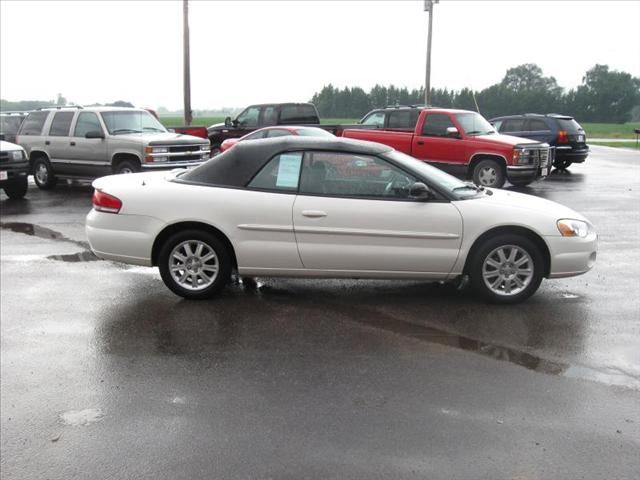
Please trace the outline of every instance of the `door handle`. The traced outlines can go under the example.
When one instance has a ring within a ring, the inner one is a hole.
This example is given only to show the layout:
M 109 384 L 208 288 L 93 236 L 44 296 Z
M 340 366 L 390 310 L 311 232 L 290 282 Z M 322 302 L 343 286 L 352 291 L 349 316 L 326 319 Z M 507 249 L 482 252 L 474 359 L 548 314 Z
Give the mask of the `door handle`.
M 420 145 L 424 145 L 424 141 L 417 141 L 417 144 Z
M 71 143 L 70 141 L 70 146 L 75 146 L 76 144 L 76 142 L 72 141 Z
M 50 141 L 48 140 L 46 140 L 45 143 L 45 145 L 50 145 Z
M 311 218 L 317 218 L 326 217 L 327 213 L 323 211 L 313 210 L 305 210 L 301 212 L 303 216 Z

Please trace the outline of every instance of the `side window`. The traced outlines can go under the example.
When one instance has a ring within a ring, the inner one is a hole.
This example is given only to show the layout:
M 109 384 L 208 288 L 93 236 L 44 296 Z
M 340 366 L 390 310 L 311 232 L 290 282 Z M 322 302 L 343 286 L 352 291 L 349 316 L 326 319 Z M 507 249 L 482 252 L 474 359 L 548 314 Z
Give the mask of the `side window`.
M 446 130 L 450 127 L 455 127 L 449 116 L 445 114 L 432 113 L 427 115 L 424 123 L 422 131 L 422 135 L 427 136 L 443 137 L 447 137 Z
M 309 152 L 305 157 L 301 177 L 300 193 L 329 196 L 335 196 L 389 199 L 404 199 L 408 198 L 410 186 L 415 182 L 415 178 L 384 160 L 377 157 L 353 154 L 326 152 Z
M 244 111 L 237 117 L 238 125 L 245 127 L 256 127 L 258 124 L 258 120 L 260 111 L 260 107 L 249 107 Z
M 74 133 L 73 137 L 85 137 L 86 134 L 91 131 L 97 131 L 101 132 L 103 131 L 100 123 L 96 114 L 92 112 L 83 112 L 78 115 L 75 127 Z
M 24 121 L 21 128 L 19 135 L 41 135 L 44 124 L 49 112 L 38 112 L 30 113 Z
M 513 119 L 509 119 L 505 120 L 500 131 L 503 132 L 519 132 L 523 131 L 524 127 L 524 119 L 520 118 Z
M 289 192 L 297 192 L 303 153 L 299 152 L 293 152 L 291 153 L 283 153 L 276 156 L 266 164 L 256 176 L 249 183 L 248 187 L 261 190 L 271 190 Z
M 407 110 L 403 110 L 401 111 L 392 111 L 389 116 L 388 128 L 409 129 L 415 128 L 415 124 L 412 125 L 411 115 L 411 111 Z
M 267 126 L 277 125 L 277 108 L 273 106 L 268 106 L 263 108 L 263 114 L 262 125 Z
M 267 132 L 266 138 L 272 138 L 293 135 L 288 130 L 280 129 L 272 129 Z
M 49 136 L 68 136 L 71 124 L 75 112 L 57 112 L 54 116 L 49 132 Z
M 550 129 L 544 121 L 540 119 L 529 119 L 526 125 L 525 126 L 525 130 L 528 131 L 550 131 Z
M 380 128 L 384 127 L 385 117 L 385 112 L 374 112 L 365 118 L 362 122 L 363 125 L 372 125 Z

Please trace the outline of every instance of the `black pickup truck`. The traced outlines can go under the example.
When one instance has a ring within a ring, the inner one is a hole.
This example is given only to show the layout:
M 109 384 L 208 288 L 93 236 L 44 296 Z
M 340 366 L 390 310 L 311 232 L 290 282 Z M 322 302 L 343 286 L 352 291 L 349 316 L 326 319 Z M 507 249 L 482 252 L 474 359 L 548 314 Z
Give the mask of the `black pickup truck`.
M 280 103 L 278 104 L 264 104 L 252 105 L 246 108 L 233 119 L 227 117 L 224 123 L 211 125 L 207 129 L 210 142 L 212 156 L 218 153 L 223 141 L 230 138 L 238 138 L 264 127 L 277 125 L 316 126 L 324 129 L 338 136 L 344 128 L 364 128 L 359 125 L 320 125 L 320 119 L 316 107 L 310 103 Z

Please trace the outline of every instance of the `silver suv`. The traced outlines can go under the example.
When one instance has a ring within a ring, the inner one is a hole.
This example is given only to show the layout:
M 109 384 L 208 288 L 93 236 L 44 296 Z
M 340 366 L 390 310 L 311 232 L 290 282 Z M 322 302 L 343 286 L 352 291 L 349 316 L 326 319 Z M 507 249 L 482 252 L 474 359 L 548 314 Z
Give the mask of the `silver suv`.
M 210 144 L 207 139 L 168 132 L 166 128 L 147 111 L 142 109 L 114 107 L 58 107 L 31 112 L 23 122 L 17 136 L 16 142 L 26 150 L 35 182 L 42 189 L 54 188 L 58 177 L 71 178 L 93 178 L 111 174 L 129 173 L 145 170 L 195 166 L 209 159 Z

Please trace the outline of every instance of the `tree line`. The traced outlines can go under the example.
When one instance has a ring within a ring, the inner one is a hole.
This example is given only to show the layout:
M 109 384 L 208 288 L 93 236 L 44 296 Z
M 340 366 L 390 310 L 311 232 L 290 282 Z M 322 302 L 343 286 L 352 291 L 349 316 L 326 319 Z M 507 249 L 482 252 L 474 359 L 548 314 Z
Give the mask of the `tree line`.
M 628 73 L 609 69 L 608 65 L 596 65 L 585 73 L 581 85 L 568 91 L 559 86 L 555 78 L 544 76 L 541 68 L 535 64 L 524 64 L 509 69 L 500 82 L 477 92 L 467 88 L 459 90 L 431 89 L 430 104 L 437 107 L 476 110 L 476 105 L 486 118 L 519 113 L 561 113 L 571 115 L 583 122 L 622 123 L 632 120 L 640 120 L 640 78 L 634 77 Z M 410 90 L 405 87 L 375 85 L 368 93 L 359 87 L 337 88 L 330 84 L 312 96 L 311 102 L 315 104 L 322 118 L 359 118 L 372 109 L 393 105 L 409 105 L 424 104 L 424 87 Z

